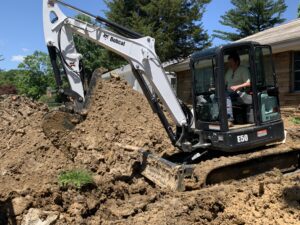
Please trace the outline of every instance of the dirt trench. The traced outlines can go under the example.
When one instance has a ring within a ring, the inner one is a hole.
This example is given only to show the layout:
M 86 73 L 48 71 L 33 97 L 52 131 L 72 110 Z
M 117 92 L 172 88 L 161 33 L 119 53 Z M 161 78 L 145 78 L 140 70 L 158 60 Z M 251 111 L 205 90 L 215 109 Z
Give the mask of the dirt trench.
M 129 145 L 142 147 L 160 155 L 176 151 L 169 141 L 159 121 L 152 112 L 144 96 L 134 91 L 123 81 L 116 79 L 106 81 L 99 81 L 93 96 L 89 112 L 85 120 L 67 135 L 55 136 L 58 140 L 54 143 L 44 136 L 41 126 L 42 117 L 50 110 L 44 105 L 20 96 L 1 96 L 0 101 L 0 160 L 0 224 L 29 224 L 30 220 L 50 221 L 49 224 L 235 224 L 300 224 L 300 176 L 298 172 L 286 177 L 276 170 L 259 176 L 237 181 L 232 181 L 198 190 L 181 193 L 176 193 L 160 189 L 137 173 L 134 167 L 139 157 L 136 151 L 119 147 Z M 81 189 L 59 187 L 57 176 L 60 172 L 75 168 L 86 169 L 93 174 L 94 184 Z M 299 115 L 296 109 L 293 113 L 284 114 L 284 118 L 289 134 L 285 145 L 291 147 L 300 147 L 299 131 L 300 126 L 291 123 L 291 117 Z

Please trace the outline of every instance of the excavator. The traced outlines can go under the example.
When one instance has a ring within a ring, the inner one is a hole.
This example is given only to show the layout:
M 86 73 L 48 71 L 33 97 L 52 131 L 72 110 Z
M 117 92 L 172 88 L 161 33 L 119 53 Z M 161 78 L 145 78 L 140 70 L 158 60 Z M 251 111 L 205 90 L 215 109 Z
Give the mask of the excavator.
M 113 52 L 127 60 L 131 66 L 132 72 L 142 89 L 153 111 L 159 118 L 173 145 L 180 149 L 179 153 L 170 156 L 160 157 L 142 149 L 138 150 L 141 155 L 139 165 L 140 173 L 160 187 L 180 191 L 235 179 L 239 179 L 265 172 L 277 168 L 284 172 L 292 171 L 299 168 L 300 149 L 292 149 L 283 147 L 269 148 L 268 146 L 282 142 L 285 137 L 284 125 L 281 117 L 279 101 L 279 92 L 272 57 L 272 50 L 270 46 L 252 42 L 238 42 L 204 50 L 190 55 L 190 68 L 192 72 L 192 103 L 188 106 L 178 99 L 171 86 L 161 62 L 155 51 L 155 39 L 140 34 L 99 16 L 94 15 L 60 0 L 43 0 L 43 20 L 45 39 L 52 65 L 59 93 L 66 98 L 66 104 L 71 105 L 73 112 L 79 115 L 83 112 L 88 111 L 89 97 L 96 78 L 89 78 L 84 73 L 83 58 L 81 54 L 77 52 L 73 38 L 75 34 L 87 39 L 100 46 Z M 250 71 L 251 86 L 238 92 L 239 97 L 236 102 L 231 102 L 226 91 L 225 73 L 228 68 L 228 56 L 234 51 L 240 56 L 240 63 Z M 56 113 L 46 116 L 43 127 L 44 132 L 49 134 L 49 124 L 53 123 L 66 129 L 73 129 L 70 117 L 67 112 L 60 121 Z M 61 7 L 71 9 L 92 18 L 96 23 L 92 24 L 65 15 Z M 167 111 L 176 126 L 171 126 L 161 104 Z M 233 114 L 233 126 L 229 125 L 229 113 Z M 67 89 L 63 84 L 63 77 L 67 77 L 68 85 Z

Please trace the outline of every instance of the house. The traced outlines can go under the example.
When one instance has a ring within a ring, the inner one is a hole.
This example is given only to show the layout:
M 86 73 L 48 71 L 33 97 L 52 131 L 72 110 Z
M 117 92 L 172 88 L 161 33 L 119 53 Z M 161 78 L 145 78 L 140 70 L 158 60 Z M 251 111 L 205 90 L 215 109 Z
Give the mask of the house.
M 263 31 L 240 40 L 238 41 L 252 41 L 272 46 L 274 63 L 278 81 L 280 93 L 281 106 L 292 106 L 300 104 L 300 19 L 296 19 L 288 23 Z M 189 68 L 189 58 L 181 62 L 169 65 L 165 69 L 176 73 L 177 81 L 177 96 L 185 102 L 190 103 L 191 101 L 191 72 Z

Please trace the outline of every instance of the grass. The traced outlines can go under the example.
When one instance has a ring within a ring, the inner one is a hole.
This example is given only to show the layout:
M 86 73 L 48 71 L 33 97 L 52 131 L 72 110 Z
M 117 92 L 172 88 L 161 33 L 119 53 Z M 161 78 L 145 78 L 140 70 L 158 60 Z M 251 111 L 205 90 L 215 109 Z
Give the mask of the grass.
M 300 125 L 300 117 L 294 117 L 290 120 L 296 125 Z
M 93 179 L 91 173 L 88 172 L 88 171 L 76 169 L 77 170 L 73 170 L 62 172 L 58 177 L 58 181 L 61 186 L 74 186 L 77 188 L 81 188 L 84 186 L 91 184 L 93 184 Z

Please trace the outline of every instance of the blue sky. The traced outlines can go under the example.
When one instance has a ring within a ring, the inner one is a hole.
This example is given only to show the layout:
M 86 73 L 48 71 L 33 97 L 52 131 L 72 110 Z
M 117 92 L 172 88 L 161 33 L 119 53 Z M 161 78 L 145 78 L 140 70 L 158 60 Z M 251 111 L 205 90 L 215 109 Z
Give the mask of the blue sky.
M 16 68 L 22 60 L 24 56 L 32 54 L 36 50 L 46 51 L 44 40 L 42 22 L 42 0 L 7 0 L 1 2 L 0 27 L 0 53 L 4 56 L 5 60 L 0 62 L 0 68 L 5 70 Z M 232 7 L 230 0 L 213 0 L 207 7 L 203 20 L 204 27 L 210 35 L 216 29 L 222 29 L 226 31 L 230 30 L 230 29 L 219 24 L 220 16 L 222 15 Z M 64 0 L 67 2 L 80 8 L 95 14 L 103 16 L 106 9 L 105 4 L 103 0 Z M 285 0 L 288 8 L 284 14 L 284 18 L 288 21 L 295 19 L 297 16 L 297 8 L 300 1 L 296 0 Z M 212 44 L 217 45 L 224 43 L 224 41 L 215 38 Z M 65 13 L 71 13 L 67 9 Z

